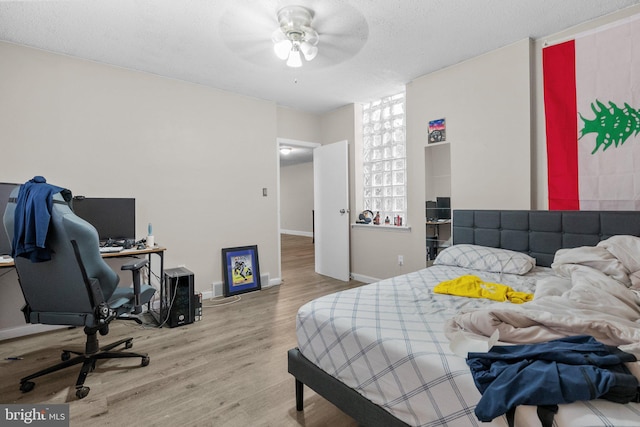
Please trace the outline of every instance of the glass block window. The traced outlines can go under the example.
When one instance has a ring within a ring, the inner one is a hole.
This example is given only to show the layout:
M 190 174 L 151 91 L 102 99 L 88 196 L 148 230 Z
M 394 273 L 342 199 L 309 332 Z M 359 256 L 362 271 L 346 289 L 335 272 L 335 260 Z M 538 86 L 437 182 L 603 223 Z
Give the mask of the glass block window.
M 402 219 L 402 224 L 406 226 L 406 167 L 405 114 L 405 94 L 401 93 L 363 105 L 363 202 L 364 209 L 380 214 L 380 223 L 383 224 L 386 217 L 390 218 L 390 224 L 394 225 L 394 219 L 399 215 Z

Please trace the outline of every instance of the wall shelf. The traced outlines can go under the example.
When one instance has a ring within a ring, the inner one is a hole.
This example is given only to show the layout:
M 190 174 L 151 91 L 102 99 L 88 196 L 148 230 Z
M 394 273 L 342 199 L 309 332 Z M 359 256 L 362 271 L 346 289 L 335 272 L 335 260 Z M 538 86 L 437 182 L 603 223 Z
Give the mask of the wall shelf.
M 425 148 L 436 147 L 436 146 L 449 145 L 450 143 L 449 141 L 445 141 L 439 142 L 429 143 L 428 141 L 424 143 Z
M 399 226 L 389 225 L 379 224 L 381 225 L 368 224 L 352 223 L 351 226 L 353 228 L 372 229 L 388 231 L 399 231 L 404 232 L 411 231 L 411 226 Z

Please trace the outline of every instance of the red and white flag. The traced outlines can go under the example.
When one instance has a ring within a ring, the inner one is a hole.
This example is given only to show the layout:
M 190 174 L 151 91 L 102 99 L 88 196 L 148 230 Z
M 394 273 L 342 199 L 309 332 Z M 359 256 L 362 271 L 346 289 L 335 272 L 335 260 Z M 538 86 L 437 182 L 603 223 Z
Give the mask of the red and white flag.
M 547 145 L 549 210 L 640 210 L 640 14 L 584 34 L 570 41 L 543 48 L 544 99 Z

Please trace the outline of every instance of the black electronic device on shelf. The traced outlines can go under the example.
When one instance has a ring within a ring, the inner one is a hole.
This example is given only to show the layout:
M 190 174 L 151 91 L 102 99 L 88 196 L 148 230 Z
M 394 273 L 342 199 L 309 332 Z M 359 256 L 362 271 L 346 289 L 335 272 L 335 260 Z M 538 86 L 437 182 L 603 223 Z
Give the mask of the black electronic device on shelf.
M 437 205 L 436 201 L 426 201 L 426 217 L 427 221 L 433 221 L 437 219 L 438 218 L 438 214 Z
M 451 204 L 450 197 L 436 197 L 437 213 L 437 219 L 451 219 Z

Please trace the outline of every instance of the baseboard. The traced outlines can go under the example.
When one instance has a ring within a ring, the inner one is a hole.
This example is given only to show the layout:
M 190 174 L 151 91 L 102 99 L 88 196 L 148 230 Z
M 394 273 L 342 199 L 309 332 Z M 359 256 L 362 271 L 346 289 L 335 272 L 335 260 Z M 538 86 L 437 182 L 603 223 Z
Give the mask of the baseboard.
M 223 282 L 213 282 L 212 285 L 212 290 L 208 291 L 201 291 L 203 300 L 221 296 L 223 295 Z M 261 274 L 261 282 L 260 284 L 262 289 L 279 285 L 283 282 L 281 278 L 270 278 L 269 272 L 265 274 Z
M 285 230 L 281 229 L 280 232 L 282 234 L 292 235 L 308 237 L 313 237 L 313 232 L 302 231 L 290 230 Z
M 363 275 L 352 273 L 351 276 L 353 280 L 356 280 L 365 283 L 372 283 L 380 281 L 381 279 Z
M 0 341 L 35 334 L 70 327 L 63 325 L 53 325 L 29 324 L 26 325 L 8 329 L 4 329 L 0 331 Z

